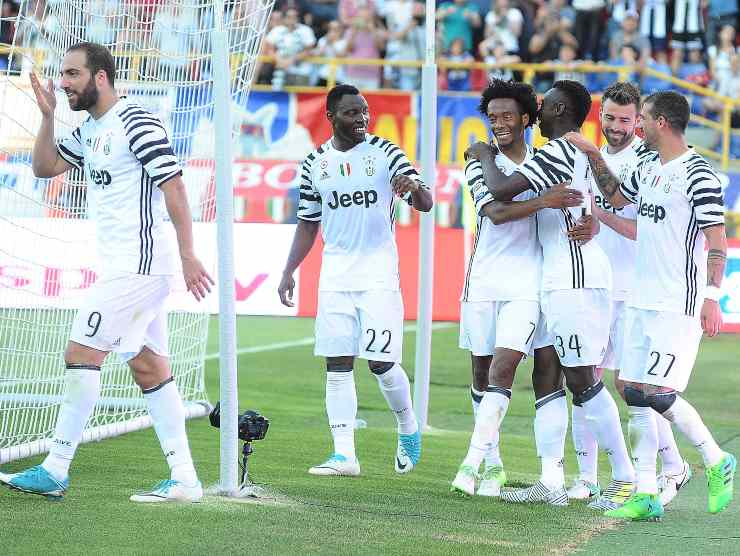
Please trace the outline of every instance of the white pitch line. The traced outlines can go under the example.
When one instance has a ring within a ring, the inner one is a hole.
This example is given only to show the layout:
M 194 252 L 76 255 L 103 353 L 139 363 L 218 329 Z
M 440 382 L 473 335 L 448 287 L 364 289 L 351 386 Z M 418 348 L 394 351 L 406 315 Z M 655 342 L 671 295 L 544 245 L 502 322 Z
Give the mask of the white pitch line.
M 315 339 L 312 335 L 311 337 L 306 337 L 291 341 L 271 343 L 258 346 L 242 348 L 236 351 L 237 356 L 245 354 L 257 353 L 310 345 L 314 343 Z M 457 326 L 456 323 L 444 322 L 432 323 L 432 330 L 438 330 L 450 328 Z M 414 324 L 404 325 L 404 333 L 416 331 L 418 327 Z M 205 361 L 218 359 L 220 353 L 216 352 L 211 354 L 206 354 Z

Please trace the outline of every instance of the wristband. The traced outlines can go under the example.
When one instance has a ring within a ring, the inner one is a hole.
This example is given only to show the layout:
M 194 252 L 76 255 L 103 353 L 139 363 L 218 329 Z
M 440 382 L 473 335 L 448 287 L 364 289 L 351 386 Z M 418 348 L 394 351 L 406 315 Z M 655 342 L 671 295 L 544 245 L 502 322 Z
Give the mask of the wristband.
M 705 290 L 705 298 L 713 301 L 718 302 L 721 297 L 722 297 L 722 293 L 720 288 L 716 286 L 707 286 Z

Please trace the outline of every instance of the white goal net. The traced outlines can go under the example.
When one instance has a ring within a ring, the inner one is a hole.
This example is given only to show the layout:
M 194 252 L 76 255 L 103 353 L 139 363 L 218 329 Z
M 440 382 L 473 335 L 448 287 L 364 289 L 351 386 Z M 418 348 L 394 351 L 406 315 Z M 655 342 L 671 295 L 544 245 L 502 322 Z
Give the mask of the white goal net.
M 75 310 L 96 278 L 96 267 L 93 223 L 88 218 L 84 177 L 76 170 L 50 180 L 34 178 L 31 168 L 31 152 L 41 117 L 30 86 L 29 72 L 57 81 L 62 58 L 68 46 L 84 40 L 108 45 L 116 61 L 116 90 L 155 111 L 164 121 L 181 164 L 194 218 L 196 247 L 210 269 L 215 270 L 215 225 L 213 163 L 214 142 L 211 31 L 222 20 L 228 34 L 232 91 L 232 99 L 221 99 L 239 110 L 245 107 L 259 49 L 274 0 L 178 1 L 135 0 L 22 0 L 19 12 L 5 19 L 15 30 L 13 43 L 0 47 L 0 463 L 47 451 L 64 388 L 64 351 Z M 209 410 L 204 382 L 204 362 L 209 316 L 205 306 L 189 298 L 183 282 L 170 298 L 169 333 L 172 370 L 190 417 L 203 415 Z M 101 398 L 86 429 L 83 441 L 95 440 L 151 425 L 144 401 L 125 364 L 114 354 L 108 357 L 103 368 Z M 58 137 L 71 132 L 88 114 L 71 111 L 62 92 L 58 91 L 55 131 Z M 227 133 L 219 141 L 236 140 Z

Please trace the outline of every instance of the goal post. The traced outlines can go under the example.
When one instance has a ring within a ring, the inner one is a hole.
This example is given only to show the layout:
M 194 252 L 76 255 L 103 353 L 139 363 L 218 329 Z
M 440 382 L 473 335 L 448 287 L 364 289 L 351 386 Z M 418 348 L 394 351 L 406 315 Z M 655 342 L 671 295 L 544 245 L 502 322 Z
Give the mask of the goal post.
M 62 58 L 68 46 L 81 41 L 101 42 L 110 48 L 116 63 L 116 89 L 120 95 L 127 95 L 156 113 L 164 122 L 181 165 L 195 224 L 196 245 L 207 245 L 215 253 L 215 221 L 228 211 L 214 211 L 215 152 L 238 139 L 233 128 L 224 129 L 213 115 L 217 107 L 245 107 L 261 42 L 274 0 L 180 0 L 164 2 L 129 0 L 36 2 L 23 0 L 14 23 L 17 32 L 9 50 L 7 67 L 0 69 L 0 342 L 0 463 L 47 451 L 64 389 L 64 352 L 75 311 L 95 280 L 94 227 L 89 217 L 83 176 L 74 170 L 50 180 L 33 178 L 30 155 L 41 118 L 29 82 L 29 73 L 34 70 L 45 83 L 48 78 L 57 81 Z M 204 367 L 209 317 L 217 305 L 194 302 L 180 279 L 169 301 L 169 347 L 172 370 L 190 418 L 207 414 L 209 406 L 205 388 Z M 151 426 L 139 388 L 134 384 L 127 366 L 113 353 L 103 365 L 101 397 L 83 435 L 86 442 Z M 58 139 L 74 130 L 88 114 L 70 111 L 65 95 L 58 90 L 55 129 Z M 228 68 L 215 67 L 212 35 L 220 21 L 227 51 Z M 226 87 L 218 98 L 214 84 L 214 75 L 225 68 Z M 215 255 L 204 261 L 211 272 L 216 268 Z M 221 173 L 220 180 L 230 181 L 230 172 Z M 232 252 L 220 252 L 220 257 L 234 257 Z M 236 446 L 236 424 L 232 428 Z

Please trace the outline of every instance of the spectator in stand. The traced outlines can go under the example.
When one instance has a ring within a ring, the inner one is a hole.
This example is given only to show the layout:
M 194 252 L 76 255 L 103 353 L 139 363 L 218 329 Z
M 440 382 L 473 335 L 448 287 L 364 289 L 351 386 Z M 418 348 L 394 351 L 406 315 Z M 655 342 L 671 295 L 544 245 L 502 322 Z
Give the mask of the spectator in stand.
M 674 19 L 672 29 L 672 35 L 670 43 L 672 54 L 671 64 L 675 75 L 677 76 L 685 59 L 685 50 L 701 50 L 705 47 L 704 26 L 702 7 L 703 0 L 675 0 L 674 9 Z
M 585 72 L 575 71 L 581 62 L 577 59 L 578 51 L 575 45 L 569 43 L 565 43 L 560 46 L 558 58 L 552 62 L 555 64 L 564 65 L 568 69 L 561 69 L 556 72 L 554 79 L 555 81 L 564 80 L 570 80 L 578 82 L 585 85 L 587 81 Z
M 454 40 L 459 38 L 463 39 L 465 50 L 472 51 L 473 47 L 473 29 L 481 26 L 481 17 L 474 4 L 466 0 L 454 0 L 454 2 L 444 2 L 437 11 L 436 18 L 442 28 L 443 38 L 443 47 L 444 51 L 449 51 Z
M 303 0 L 299 2 L 300 11 L 304 13 L 304 17 L 309 17 L 311 28 L 322 30 L 327 29 L 330 22 L 337 20 L 339 16 L 338 9 L 338 4 L 337 0 Z
M 736 33 L 735 28 L 729 25 L 725 25 L 719 32 L 717 39 L 717 43 L 709 46 L 708 51 L 709 67 L 712 80 L 712 86 L 715 91 L 720 89 L 719 83 L 727 82 L 732 73 L 731 64 L 733 59 L 738 53 L 738 49 L 735 45 Z
M 524 17 L 521 11 L 517 8 L 511 6 L 509 0 L 492 0 L 492 9 L 485 15 L 485 38 L 495 37 L 498 41 L 503 43 L 508 54 L 519 55 L 519 41 L 522 34 L 524 23 Z
M 650 43 L 648 39 L 640 33 L 639 26 L 639 14 L 635 11 L 633 12 L 627 12 L 624 16 L 621 27 L 612 34 L 609 41 L 609 59 L 616 59 L 620 54 L 621 49 L 623 45 L 628 44 L 635 46 L 640 54 L 639 59 L 646 62 L 650 54 Z
M 458 67 L 456 68 L 449 68 L 446 72 L 447 90 L 452 91 L 470 91 L 471 86 L 470 81 L 470 70 Z M 473 62 L 474 58 L 465 48 L 465 43 L 463 38 L 458 38 L 453 41 L 447 54 L 443 59 L 449 62 L 461 63 L 468 64 Z
M 374 19 L 378 14 L 378 8 L 376 0 L 339 0 L 338 5 L 339 20 L 345 28 L 350 28 L 358 17 L 361 9 L 367 9 Z
M 556 15 L 561 19 L 565 19 L 569 21 L 569 25 L 568 29 L 571 31 L 575 28 L 576 16 L 576 11 L 568 2 L 568 0 L 550 0 L 545 4 L 551 13 Z
M 161 80 L 183 80 L 191 77 L 186 75 L 189 65 L 188 56 L 194 48 L 193 42 L 199 34 L 198 17 L 194 8 L 172 3 L 163 7 L 156 13 L 154 21 L 153 42 L 163 55 L 159 57 L 158 75 Z M 231 40 L 236 40 L 232 35 Z
M 8 44 L 12 44 L 15 35 L 17 20 L 19 12 L 19 5 L 15 2 L 8 0 L 2 0 L 2 4 L 0 7 L 0 43 Z M 17 72 L 20 68 L 19 61 L 9 59 L 9 55 L 4 53 L 0 53 L 0 71 L 10 67 L 12 71 Z
M 546 62 L 556 59 L 559 55 L 562 44 L 570 44 L 577 48 L 578 42 L 570 31 L 570 21 L 566 18 L 560 18 L 559 14 L 553 12 L 546 6 L 542 6 L 538 10 L 535 22 L 535 30 L 529 42 L 529 50 L 531 61 L 537 63 Z M 534 82 L 534 86 L 537 91 L 543 93 L 551 87 L 554 77 L 552 72 L 538 73 Z
M 311 28 L 299 22 L 299 11 L 294 8 L 289 8 L 285 13 L 283 24 L 272 29 L 265 39 L 272 48 L 276 57 L 275 68 L 272 81 L 273 88 L 280 89 L 284 86 L 308 86 L 311 73 L 311 65 L 302 60 L 311 55 L 313 47 L 316 41 L 315 36 Z
M 496 37 L 492 36 L 481 42 L 479 46 L 479 54 L 482 60 L 487 64 L 488 80 L 498 79 L 506 81 L 513 80 L 514 75 L 511 69 L 504 67 L 507 64 L 519 63 L 522 59 L 517 55 L 508 54 L 506 48 L 502 42 L 497 41 Z
M 389 38 L 386 59 L 423 61 L 425 54 L 425 20 L 424 5 L 417 2 L 409 2 L 401 0 L 398 4 L 411 4 L 412 8 L 411 16 L 404 26 L 399 25 L 398 14 L 407 6 L 396 6 L 396 2 L 388 1 L 385 6 L 389 28 Z M 404 90 L 415 91 L 420 88 L 420 69 L 416 67 L 391 67 L 390 86 Z M 391 24 L 395 30 L 391 29 Z
M 351 58 L 380 58 L 386 41 L 386 32 L 383 26 L 379 24 L 371 8 L 365 7 L 359 9 L 345 35 L 347 56 Z M 348 82 L 361 90 L 373 90 L 379 88 L 380 82 L 381 66 L 351 64 L 346 69 L 346 77 Z
M 574 31 L 576 40 L 579 46 L 580 58 L 586 60 L 597 62 L 600 58 L 599 46 L 601 37 L 604 31 L 604 14 L 606 5 L 605 0 L 573 0 L 572 5 L 576 12 L 576 18 Z
M 384 3 L 383 10 L 380 15 L 384 18 L 388 39 L 386 44 L 385 55 L 385 60 L 400 60 L 398 53 L 402 47 L 400 37 L 404 36 L 404 32 L 409 29 L 413 19 L 414 11 L 416 5 L 414 0 L 389 0 Z M 384 83 L 391 88 L 397 88 L 399 80 L 399 67 L 388 65 L 383 68 Z
M 646 75 L 642 81 L 641 89 L 644 94 L 648 95 L 657 92 L 671 90 L 673 85 L 667 80 L 652 76 Z M 647 63 L 647 67 L 653 70 L 669 76 L 671 75 L 671 68 L 668 62 L 667 51 L 660 51 L 655 53 L 653 57 L 649 58 Z
M 643 0 L 643 4 L 640 15 L 640 33 L 649 40 L 652 53 L 666 52 L 668 47 L 667 36 L 667 11 L 666 0 Z
M 116 26 L 113 21 L 115 14 L 115 6 L 103 0 L 96 0 L 90 3 L 89 10 L 87 14 L 86 32 L 85 37 L 86 41 L 96 42 L 111 47 L 115 41 Z
M 729 26 L 736 30 L 738 23 L 739 5 L 738 0 L 708 0 L 707 21 L 707 31 L 706 36 L 707 44 L 712 45 L 717 43 L 718 39 L 718 34 L 723 27 Z
M 607 25 L 607 36 L 610 40 L 614 33 L 621 29 L 625 17 L 630 13 L 638 14 L 639 0 L 612 0 L 606 3 L 610 11 L 609 18 Z M 639 22 L 639 14 L 638 16 L 638 24 Z
M 340 21 L 332 21 L 328 23 L 328 29 L 326 35 L 320 38 L 313 54 L 315 56 L 327 58 L 340 58 L 345 56 L 347 45 L 346 41 L 343 37 L 343 29 Z M 330 66 L 326 64 L 315 66 L 315 71 L 312 81 L 312 85 L 326 86 L 330 79 Z M 344 67 L 337 65 L 334 80 L 338 83 L 342 83 L 346 81 Z
M 273 74 L 275 66 L 275 62 L 262 62 L 258 59 L 255 66 L 256 83 L 261 84 L 268 85 L 272 83 Z M 265 34 L 266 38 L 274 29 L 283 25 L 283 12 L 274 9 L 270 16 Z M 274 49 L 267 40 L 263 40 L 261 46 L 260 55 L 265 56 L 269 56 L 274 54 Z
M 708 86 L 710 81 L 709 70 L 704 60 L 702 48 L 695 48 L 688 51 L 687 61 L 680 66 L 677 77 L 703 87 Z M 686 91 L 687 95 L 691 92 Z

